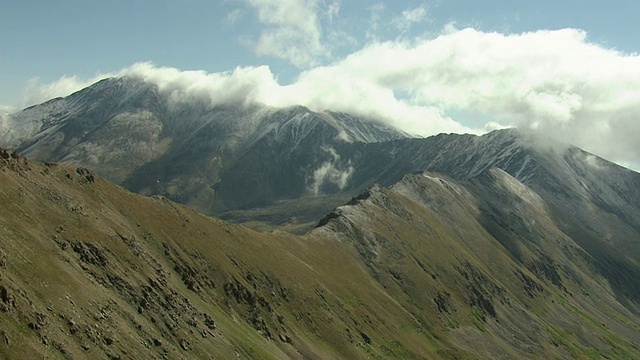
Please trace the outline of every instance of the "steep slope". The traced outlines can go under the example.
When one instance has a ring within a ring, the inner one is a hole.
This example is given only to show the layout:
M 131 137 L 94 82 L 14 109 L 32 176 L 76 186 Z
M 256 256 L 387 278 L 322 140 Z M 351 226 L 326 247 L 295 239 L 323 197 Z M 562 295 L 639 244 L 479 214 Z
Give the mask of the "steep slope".
M 548 203 L 562 230 L 583 241 L 582 245 L 593 250 L 594 256 L 605 248 L 631 254 L 636 260 L 640 260 L 640 251 L 635 242 L 640 226 L 640 174 L 606 161 L 575 147 L 558 143 L 542 146 L 538 144 L 540 140 L 534 135 L 521 133 L 515 130 L 501 130 L 481 136 L 465 135 L 440 135 L 425 139 L 410 139 L 368 144 L 353 144 L 349 160 L 356 171 L 345 191 L 361 191 L 361 184 L 375 182 L 385 186 L 390 186 L 398 181 L 406 174 L 423 171 L 438 172 L 459 181 L 466 181 L 475 178 L 493 168 L 501 169 L 534 191 Z M 560 221 L 566 214 L 571 214 L 571 219 Z
M 162 195 L 201 211 L 239 222 L 250 222 L 267 229 L 277 225 L 298 232 L 305 232 L 324 214 L 375 184 L 390 186 L 407 174 L 426 170 L 445 174 L 453 179 L 466 181 L 495 167 L 503 170 L 535 191 L 548 202 L 558 219 L 569 213 L 573 216 L 557 225 L 579 240 L 594 256 L 619 251 L 640 259 L 640 250 L 631 241 L 640 229 L 640 181 L 637 174 L 609 163 L 579 149 L 544 139 L 545 145 L 532 134 L 522 134 L 514 130 L 497 131 L 482 136 L 445 134 L 424 139 L 408 138 L 406 134 L 366 119 L 335 113 L 317 113 L 303 107 L 276 109 L 254 104 L 230 104 L 213 106 L 203 99 L 178 99 L 154 85 L 135 78 L 115 78 L 105 80 L 63 99 L 59 99 L 13 114 L 4 120 L 2 142 L 16 147 L 21 154 L 45 161 L 59 161 L 85 167 L 135 192 Z
M 317 113 L 303 107 L 275 109 L 255 104 L 229 104 L 212 106 L 206 99 L 180 99 L 152 84 L 133 78 L 114 78 L 104 80 L 65 98 L 56 99 L 11 115 L 3 121 L 0 144 L 17 148 L 21 154 L 43 161 L 57 161 L 85 167 L 135 192 L 162 195 L 201 211 L 238 222 L 247 222 L 266 229 L 276 226 L 299 232 L 307 231 L 324 214 L 376 183 L 390 187 L 406 174 L 428 170 L 438 172 L 457 180 L 469 179 L 493 167 L 502 169 L 543 196 L 560 219 L 565 213 L 575 213 L 573 219 L 558 225 L 581 240 L 595 254 L 611 248 L 640 257 L 640 249 L 629 242 L 640 229 L 640 182 L 635 174 L 575 148 L 557 144 L 543 148 L 534 135 L 524 135 L 512 130 L 497 131 L 483 136 L 444 134 L 424 139 L 409 138 L 406 134 L 369 120 L 338 113 Z
M 463 181 L 434 173 L 409 174 L 389 188 L 375 186 L 325 218 L 320 227 L 304 237 L 283 233 L 259 233 L 204 216 L 160 197 L 134 195 L 91 174 L 88 169 L 33 163 L 8 151 L 0 151 L 0 202 L 0 299 L 1 357 L 222 358 L 523 358 L 637 358 L 640 354 L 640 306 L 637 298 L 639 266 L 632 254 L 607 254 L 630 275 L 616 283 L 604 269 L 616 272 L 622 269 L 609 263 L 605 265 L 558 225 L 573 218 L 570 213 L 558 220 L 552 206 L 533 190 L 501 169 L 491 168 Z
M 167 141 L 161 135 L 164 126 L 162 116 L 163 109 L 159 101 L 157 93 L 152 85 L 132 79 L 106 79 L 65 98 L 57 98 L 10 115 L 6 122 L 2 143 L 4 147 L 19 148 L 27 156 L 45 161 L 60 161 L 86 165 L 91 167 L 115 181 L 123 181 L 132 170 L 154 158 L 167 149 Z
M 617 252 L 604 259 L 582 245 L 583 239 L 563 232 L 560 226 L 570 215 L 559 220 L 551 206 L 530 188 L 500 169 L 491 168 L 468 180 L 458 181 L 436 173 L 410 174 L 388 189 L 376 186 L 326 217 L 314 233 L 333 237 L 359 251 L 372 276 L 428 329 L 453 342 L 456 347 L 470 351 L 483 358 L 635 358 L 640 350 L 640 299 L 634 294 L 640 287 L 640 263 L 634 258 Z M 633 240 L 637 247 L 637 234 Z
M 129 193 L 93 175 L 84 168 L 72 169 L 60 165 L 31 163 L 11 152 L 2 151 L 0 155 L 1 200 L 4 206 L 0 208 L 0 295 L 2 339 L 0 349 L 3 358 L 86 358 L 207 358 L 349 358 L 427 356 L 452 345 L 416 330 L 416 320 L 369 277 L 357 254 L 335 241 L 316 237 L 302 238 L 283 233 L 273 235 L 258 233 L 204 216 L 159 197 L 149 198 Z

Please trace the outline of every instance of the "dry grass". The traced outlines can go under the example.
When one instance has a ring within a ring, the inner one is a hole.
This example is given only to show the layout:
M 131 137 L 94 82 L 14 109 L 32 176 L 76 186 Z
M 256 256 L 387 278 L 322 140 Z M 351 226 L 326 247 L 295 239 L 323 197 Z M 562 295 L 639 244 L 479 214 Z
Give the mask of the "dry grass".
M 208 217 L 164 199 L 139 196 L 85 172 L 63 166 L 29 163 L 20 158 L 0 160 L 0 286 L 2 291 L 0 325 L 0 357 L 7 358 L 266 358 L 334 359 L 341 358 L 470 358 L 503 356 L 511 358 L 638 357 L 638 317 L 621 305 L 602 279 L 552 238 L 561 235 L 545 213 L 526 210 L 544 226 L 545 244 L 523 245 L 521 261 L 486 231 L 477 216 L 479 199 L 470 194 L 463 198 L 433 184 L 415 179 L 409 184 L 432 197 L 415 200 L 396 190 L 379 189 L 368 199 L 345 208 L 343 215 L 303 237 L 279 231 L 263 233 Z M 561 287 L 529 264 L 548 246 L 563 283 Z

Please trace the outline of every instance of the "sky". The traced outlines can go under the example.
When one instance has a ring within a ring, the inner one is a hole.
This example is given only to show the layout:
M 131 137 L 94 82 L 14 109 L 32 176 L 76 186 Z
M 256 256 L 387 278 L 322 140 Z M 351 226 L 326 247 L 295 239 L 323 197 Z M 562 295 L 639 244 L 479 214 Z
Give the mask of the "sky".
M 107 76 L 133 75 L 152 81 L 177 101 L 199 98 L 215 104 L 233 101 L 259 102 L 272 106 L 304 105 L 314 110 L 344 111 L 390 123 L 416 135 L 426 136 L 444 132 L 481 134 L 502 127 L 520 127 L 565 140 L 605 158 L 635 169 L 640 169 L 640 79 L 640 24 L 637 20 L 640 4 L 638 0 L 584 1 L 453 0 L 409 1 L 317 0 L 130 0 L 124 1 L 62 0 L 57 2 L 42 0 L 0 1 L 0 115 L 59 96 L 65 96 Z

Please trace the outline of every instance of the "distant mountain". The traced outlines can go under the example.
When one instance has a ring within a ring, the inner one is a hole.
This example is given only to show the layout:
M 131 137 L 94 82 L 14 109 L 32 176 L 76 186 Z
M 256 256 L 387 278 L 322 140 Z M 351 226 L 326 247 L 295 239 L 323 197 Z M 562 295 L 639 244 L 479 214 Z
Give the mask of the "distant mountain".
M 640 228 L 640 217 L 636 216 L 640 199 L 637 173 L 624 169 L 574 147 L 556 144 L 555 148 L 539 146 L 535 136 L 512 130 L 501 130 L 483 136 L 444 134 L 424 139 L 414 138 L 403 132 L 373 121 L 339 113 L 317 113 L 303 107 L 277 109 L 255 104 L 232 104 L 212 106 L 206 101 L 174 99 L 155 85 L 132 77 L 106 79 L 67 97 L 55 99 L 7 116 L 0 127 L 0 144 L 16 149 L 22 155 L 42 161 L 67 163 L 92 169 L 98 174 L 135 192 L 162 195 L 201 211 L 235 221 L 283 226 L 294 231 L 306 231 L 329 211 L 376 184 L 391 186 L 408 174 L 425 171 L 440 173 L 459 181 L 468 181 L 492 168 L 501 169 L 542 196 L 560 216 L 567 213 L 575 214 L 577 223 L 563 223 L 563 231 L 579 234 L 588 243 L 603 241 L 621 251 L 639 255 L 639 248 L 615 239 L 633 237 Z
M 337 144 L 380 142 L 408 137 L 406 133 L 373 121 L 338 113 L 317 113 L 303 107 L 276 109 L 253 104 L 234 104 L 215 107 L 200 101 L 179 102 L 160 92 L 156 86 L 138 79 L 125 77 L 106 79 L 65 98 L 58 98 L 13 114 L 6 120 L 0 142 L 3 146 L 16 149 L 25 156 L 43 161 L 54 161 L 86 166 L 99 174 L 132 190 L 146 194 L 160 194 L 208 213 L 266 205 L 278 200 L 340 192 L 346 185 L 353 172 L 348 160 L 334 151 Z
M 637 255 L 639 231 L 634 227 L 638 218 L 638 175 L 597 159 L 584 160 L 580 151 L 537 158 L 539 151 L 515 146 L 490 147 L 519 139 L 514 132 L 499 132 L 487 137 L 456 137 L 477 145 L 478 160 L 452 166 L 433 160 L 432 165 L 467 170 L 450 176 L 428 171 L 404 175 L 389 187 L 374 185 L 325 217 L 312 232 L 300 237 L 283 232 L 261 233 L 210 218 L 159 196 L 147 197 L 131 193 L 96 176 L 86 168 L 31 162 L 11 151 L 0 150 L 0 311 L 0 358 L 242 358 L 263 359 L 388 358 L 392 359 L 531 358 L 640 358 L 640 260 Z M 508 173 L 519 168 L 522 180 Z M 462 145 L 450 155 L 464 153 Z

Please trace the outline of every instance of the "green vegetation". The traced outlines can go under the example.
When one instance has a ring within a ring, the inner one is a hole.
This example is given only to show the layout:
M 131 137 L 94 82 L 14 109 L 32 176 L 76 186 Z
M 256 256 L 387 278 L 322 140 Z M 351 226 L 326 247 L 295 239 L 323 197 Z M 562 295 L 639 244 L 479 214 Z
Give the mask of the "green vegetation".
M 499 354 L 522 358 L 640 358 L 637 310 L 617 301 L 604 279 L 584 260 L 555 241 L 562 234 L 543 210 L 522 208 L 545 232 L 537 241 L 524 242 L 517 257 L 486 231 L 478 214 L 478 198 L 460 184 L 447 179 L 449 186 L 418 175 L 407 177 L 391 189 L 378 188 L 343 209 L 341 213 L 303 237 L 279 231 L 263 233 L 206 216 L 159 197 L 151 198 L 132 194 L 81 169 L 39 164 L 12 157 L 0 160 L 0 277 L 0 358 L 243 358 L 274 359 L 291 358 L 464 359 L 489 358 Z M 515 242 L 527 233 L 508 233 Z

